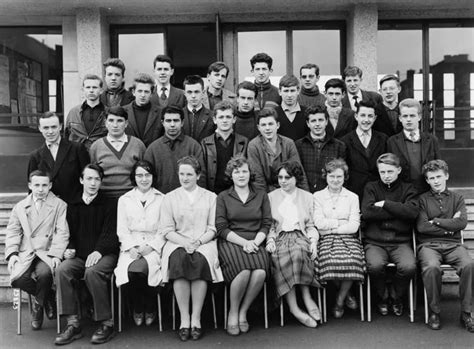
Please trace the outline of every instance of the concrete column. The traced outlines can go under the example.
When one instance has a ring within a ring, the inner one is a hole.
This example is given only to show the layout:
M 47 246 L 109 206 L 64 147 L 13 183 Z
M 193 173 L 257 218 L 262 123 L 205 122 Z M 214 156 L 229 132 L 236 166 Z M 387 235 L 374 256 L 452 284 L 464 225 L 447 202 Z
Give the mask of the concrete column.
M 72 107 L 80 103 L 81 99 L 80 86 L 81 85 L 78 72 L 77 38 L 76 31 L 76 18 L 73 16 L 63 17 L 62 29 L 63 39 L 63 76 L 64 98 L 64 110 L 65 118 Z
M 362 88 L 369 90 L 377 90 L 377 41 L 378 19 L 378 12 L 376 4 L 355 4 L 351 12 L 347 22 L 347 64 L 357 66 L 363 70 L 363 77 Z

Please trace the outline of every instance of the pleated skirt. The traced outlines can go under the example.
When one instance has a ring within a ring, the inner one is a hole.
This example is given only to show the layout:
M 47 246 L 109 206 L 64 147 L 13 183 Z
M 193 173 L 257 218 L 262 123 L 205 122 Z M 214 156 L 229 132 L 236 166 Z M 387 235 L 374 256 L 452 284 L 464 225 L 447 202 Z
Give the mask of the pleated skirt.
M 319 281 L 338 280 L 346 280 L 363 281 L 366 269 L 364 253 L 362 246 L 358 238 L 353 235 L 330 234 L 321 236 L 319 241 L 318 256 L 316 263 L 316 268 L 318 275 Z

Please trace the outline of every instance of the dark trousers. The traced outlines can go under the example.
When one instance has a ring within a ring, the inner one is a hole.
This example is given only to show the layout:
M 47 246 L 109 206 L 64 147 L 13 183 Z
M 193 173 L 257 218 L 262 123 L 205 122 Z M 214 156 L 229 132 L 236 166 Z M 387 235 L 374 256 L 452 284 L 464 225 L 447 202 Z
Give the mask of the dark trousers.
M 40 305 L 43 306 L 46 299 L 51 291 L 51 287 L 53 282 L 53 278 L 51 268 L 43 261 L 40 258 L 36 257 L 33 261 L 28 269 L 17 279 L 12 282 L 12 287 L 21 289 L 29 294 L 34 296 Z
M 132 262 L 128 269 L 129 282 L 127 286 L 127 290 L 132 303 L 133 309 L 135 312 L 140 313 L 146 312 L 151 313 L 156 311 L 157 304 L 156 303 L 157 287 L 152 287 L 148 285 L 148 266 L 146 261 L 143 257 Z
M 83 279 L 92 297 L 94 309 L 94 321 L 101 321 L 111 319 L 112 315 L 111 310 L 109 287 L 111 276 L 117 262 L 117 256 L 113 255 L 105 255 L 100 259 L 98 263 L 91 267 L 85 269 L 85 261 L 80 258 L 65 259 L 56 270 L 55 274 L 58 297 L 58 310 L 60 315 L 78 315 L 77 294 L 77 281 Z
M 416 262 L 413 250 L 409 244 L 401 244 L 386 246 L 382 246 L 371 244 L 366 244 L 364 248 L 368 271 L 374 286 L 377 295 L 381 300 L 386 298 L 386 280 L 387 276 L 386 265 L 393 262 L 396 266 L 396 270 L 392 280 L 393 286 L 398 300 L 404 296 L 409 285 L 410 279 L 414 277 L 416 270 Z
M 440 300 L 442 281 L 442 272 L 440 266 L 442 264 L 448 264 L 455 268 L 460 278 L 459 285 L 459 294 L 461 302 L 461 310 L 465 312 L 470 312 L 474 310 L 473 306 L 474 300 L 474 262 L 465 247 L 458 243 L 429 242 L 421 244 L 418 248 L 418 259 L 420 264 L 422 275 L 424 285 L 426 289 L 429 306 L 432 312 L 436 313 L 440 313 Z

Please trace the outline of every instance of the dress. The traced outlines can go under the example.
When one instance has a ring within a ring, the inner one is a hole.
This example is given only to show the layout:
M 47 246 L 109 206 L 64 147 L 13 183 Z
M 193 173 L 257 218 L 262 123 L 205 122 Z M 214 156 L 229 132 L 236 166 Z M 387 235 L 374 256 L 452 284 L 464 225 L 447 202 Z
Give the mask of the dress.
M 357 195 L 343 188 L 337 199 L 331 198 L 330 191 L 326 188 L 313 194 L 314 200 L 314 222 L 321 235 L 319 242 L 318 255 L 316 266 L 320 281 L 337 280 L 350 280 L 363 281 L 365 272 L 365 260 L 362 246 L 357 236 L 360 222 L 359 205 L 359 201 Z M 346 220 L 348 222 L 339 226 L 339 220 Z M 330 233 L 330 229 L 337 229 L 337 233 Z
M 313 222 L 313 196 L 308 192 L 297 188 L 295 192 L 291 195 L 286 194 L 282 189 L 277 189 L 269 194 L 269 198 L 271 206 L 273 221 L 272 229 L 267 238 L 275 237 L 276 249 L 272 256 L 272 273 L 278 296 L 281 297 L 287 293 L 296 285 L 307 285 L 315 287 L 321 286 L 317 280 L 314 261 L 311 259 L 310 244 L 310 238 L 318 240 L 318 233 Z
M 248 240 L 253 240 L 259 231 L 267 235 L 271 226 L 271 211 L 268 196 L 265 191 L 251 189 L 246 202 L 242 202 L 232 186 L 231 188 L 220 193 L 217 199 L 216 208 L 216 225 L 218 237 L 218 245 L 219 257 L 224 277 L 225 282 L 229 283 L 243 270 L 252 270 L 261 269 L 265 270 L 268 276 L 270 265 L 270 258 L 265 249 L 265 245 L 263 242 L 259 247 L 258 252 L 249 254 L 243 251 L 242 247 L 227 240 L 227 235 L 232 232 Z

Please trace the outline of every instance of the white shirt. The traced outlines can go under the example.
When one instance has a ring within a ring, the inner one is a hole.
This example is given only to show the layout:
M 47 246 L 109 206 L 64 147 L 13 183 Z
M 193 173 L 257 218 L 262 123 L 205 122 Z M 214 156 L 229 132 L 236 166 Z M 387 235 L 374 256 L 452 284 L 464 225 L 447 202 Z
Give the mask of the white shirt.
M 279 212 L 283 218 L 282 227 L 282 231 L 287 231 L 285 232 L 296 230 L 300 230 L 297 206 L 293 203 L 296 196 L 296 190 L 291 194 L 287 194 L 286 192 L 282 191 L 284 195 L 284 199 L 279 206 L 278 209 Z
M 420 133 L 419 128 L 418 130 L 410 131 L 403 130 L 404 133 L 407 139 L 412 140 L 412 138 L 411 134 L 415 135 L 414 136 L 414 141 L 416 142 L 420 140 Z
M 196 186 L 194 190 L 190 191 L 186 190 L 183 190 L 184 192 L 187 196 L 191 204 L 194 204 L 195 201 L 198 193 L 198 186 Z
M 56 159 L 59 147 L 59 144 L 61 139 L 60 136 L 56 142 L 54 142 L 50 143 L 46 142 L 46 145 L 51 153 L 52 156 L 55 161 Z
M 358 103 L 362 101 L 362 94 L 360 88 L 358 92 L 358 93 L 354 95 L 349 93 L 348 92 L 348 97 L 351 107 L 352 110 L 356 112 L 355 101 L 353 97 L 356 96 L 358 97 L 357 100 Z
M 84 193 L 83 192 L 82 198 L 83 202 L 87 205 L 88 205 L 96 198 L 98 194 L 96 193 L 95 195 L 91 196 L 87 195 Z
M 106 136 L 109 143 L 118 151 L 120 151 L 125 144 L 126 142 L 127 144 L 128 139 L 127 135 L 125 133 L 118 139 L 113 138 L 108 135 Z
M 302 110 L 301 109 L 299 103 L 294 104 L 296 105 L 290 106 L 287 105 L 283 102 L 282 101 L 281 107 L 284 111 L 287 117 L 292 123 L 296 116 L 296 114 L 297 112 Z
M 156 92 L 159 97 L 160 97 L 163 91 L 162 90 L 163 87 L 167 89 L 164 91 L 167 98 L 169 98 L 170 93 L 170 89 L 171 85 L 169 83 L 166 85 L 160 85 L 157 81 L 156 86 Z
M 363 131 L 358 128 L 356 128 L 356 134 L 358 135 L 359 139 L 364 146 L 367 147 L 370 142 L 372 134 L 372 130 L 371 129 L 367 131 Z M 365 133 L 368 137 L 366 145 L 364 143 L 364 135 Z

